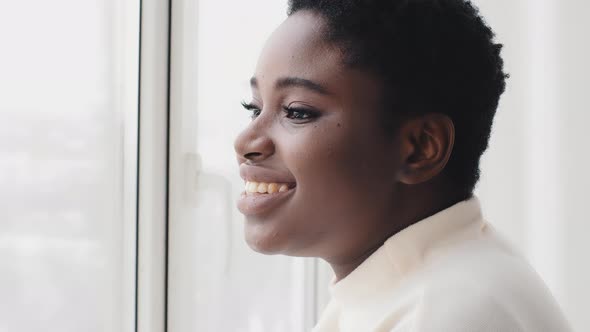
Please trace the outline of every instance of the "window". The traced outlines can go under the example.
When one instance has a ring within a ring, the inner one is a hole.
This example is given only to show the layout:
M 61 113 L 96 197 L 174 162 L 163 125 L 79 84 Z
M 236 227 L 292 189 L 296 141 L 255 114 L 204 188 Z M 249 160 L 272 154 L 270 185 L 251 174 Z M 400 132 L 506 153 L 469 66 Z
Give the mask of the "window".
M 139 33 L 138 29 L 139 5 L 138 1 L 100 0 L 63 0 L 51 1 L 29 0 L 0 4 L 0 38 L 2 45 L 0 92 L 0 198 L 1 202 L 0 243 L 0 331 L 61 331 L 66 332 L 91 331 L 129 331 L 133 330 L 135 282 L 135 198 Z

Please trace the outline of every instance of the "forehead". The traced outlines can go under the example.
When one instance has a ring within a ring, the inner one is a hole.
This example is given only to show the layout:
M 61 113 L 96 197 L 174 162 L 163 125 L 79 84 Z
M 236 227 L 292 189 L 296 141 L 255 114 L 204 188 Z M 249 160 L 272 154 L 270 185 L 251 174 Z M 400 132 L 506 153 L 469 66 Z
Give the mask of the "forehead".
M 276 29 L 266 42 L 257 64 L 255 75 L 261 84 L 271 84 L 279 77 L 299 77 L 312 80 L 324 85 L 330 85 L 334 79 L 343 73 L 343 68 L 340 49 L 334 45 L 325 41 L 323 37 L 323 26 L 324 22 L 322 17 L 311 12 L 301 11 L 290 16 Z

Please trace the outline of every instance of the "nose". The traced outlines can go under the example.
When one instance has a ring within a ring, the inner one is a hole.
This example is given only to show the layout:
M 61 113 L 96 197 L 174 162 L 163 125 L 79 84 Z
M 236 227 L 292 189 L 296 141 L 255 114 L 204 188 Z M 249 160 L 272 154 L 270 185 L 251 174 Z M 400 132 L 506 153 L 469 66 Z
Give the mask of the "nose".
M 247 126 L 236 138 L 234 144 L 234 148 L 237 154 L 238 161 L 240 164 L 247 161 L 259 162 L 266 159 L 272 155 L 275 151 L 274 143 L 267 133 L 267 128 L 257 124 L 256 119 Z M 258 122 L 258 124 L 262 124 L 262 122 Z

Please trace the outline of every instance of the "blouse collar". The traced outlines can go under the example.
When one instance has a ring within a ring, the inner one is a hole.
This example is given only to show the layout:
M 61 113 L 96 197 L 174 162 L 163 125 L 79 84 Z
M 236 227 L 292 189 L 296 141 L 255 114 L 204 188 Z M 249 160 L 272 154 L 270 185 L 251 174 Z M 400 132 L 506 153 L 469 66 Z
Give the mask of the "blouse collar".
M 332 280 L 330 290 L 334 300 L 344 305 L 348 303 L 357 305 L 367 300 L 374 300 L 385 288 L 393 286 L 412 271 L 421 266 L 426 259 L 436 253 L 435 249 L 476 237 L 480 234 L 485 227 L 481 212 L 480 203 L 476 196 L 458 203 L 410 226 L 395 234 L 385 241 L 383 245 L 347 276 L 336 283 Z

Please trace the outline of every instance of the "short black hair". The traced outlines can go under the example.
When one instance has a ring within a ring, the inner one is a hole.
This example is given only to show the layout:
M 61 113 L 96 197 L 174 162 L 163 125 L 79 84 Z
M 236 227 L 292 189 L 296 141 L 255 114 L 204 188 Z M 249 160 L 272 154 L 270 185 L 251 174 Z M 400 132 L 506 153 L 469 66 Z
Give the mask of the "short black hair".
M 322 15 L 326 22 L 325 32 L 327 40 L 341 47 L 346 65 L 369 70 L 377 75 L 384 83 L 384 99 L 389 99 L 387 108 L 394 118 L 431 113 L 442 113 L 450 117 L 454 124 L 456 133 L 455 144 L 449 161 L 444 171 L 463 198 L 470 197 L 479 178 L 479 159 L 487 148 L 494 116 L 508 76 L 504 72 L 501 54 L 502 45 L 494 42 L 495 35 L 480 15 L 478 10 L 470 1 L 464 0 L 289 0 L 288 16 L 302 10 L 307 10 Z

